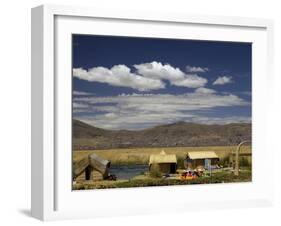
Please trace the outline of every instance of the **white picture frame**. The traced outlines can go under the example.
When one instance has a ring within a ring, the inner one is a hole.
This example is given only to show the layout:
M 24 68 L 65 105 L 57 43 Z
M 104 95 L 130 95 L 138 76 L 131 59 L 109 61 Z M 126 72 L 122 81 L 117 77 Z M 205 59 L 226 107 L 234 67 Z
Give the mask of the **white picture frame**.
M 273 178 L 266 176 L 265 172 L 271 168 L 273 152 L 266 140 L 266 121 L 270 114 L 270 102 L 265 101 L 271 96 L 273 59 L 273 24 L 271 20 L 248 18 L 176 14 L 168 12 L 159 13 L 147 12 L 119 11 L 112 9 L 105 9 L 49 5 L 44 5 L 32 9 L 32 187 L 32 216 L 42 220 L 48 220 L 141 214 L 173 211 L 183 211 L 199 209 L 245 207 L 271 205 L 273 200 Z M 70 122 L 71 108 L 69 104 L 71 89 L 69 85 L 71 70 L 69 66 L 71 55 L 69 43 L 69 35 L 73 32 L 92 34 L 106 34 L 140 36 L 170 37 L 172 28 L 174 30 L 173 37 L 205 40 L 246 41 L 253 41 L 253 159 L 253 179 L 251 183 L 240 184 L 200 185 L 182 186 L 143 188 L 117 189 L 85 191 L 71 191 L 71 159 L 71 143 L 69 143 L 71 128 Z M 191 30 L 189 37 L 179 31 L 178 26 L 185 29 L 187 25 Z M 111 202 L 110 206 L 103 201 L 107 199 Z M 133 29 L 134 25 L 143 29 Z M 152 33 L 145 33 L 145 29 Z M 66 104 L 62 106 L 62 99 Z

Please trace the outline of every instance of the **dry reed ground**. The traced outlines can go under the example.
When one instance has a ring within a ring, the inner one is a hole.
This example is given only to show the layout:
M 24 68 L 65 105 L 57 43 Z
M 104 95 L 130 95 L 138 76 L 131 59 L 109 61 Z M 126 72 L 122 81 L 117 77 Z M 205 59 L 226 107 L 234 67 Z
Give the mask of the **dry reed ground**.
M 147 164 L 149 159 L 150 154 L 158 154 L 162 149 L 168 154 L 176 154 L 177 158 L 181 158 L 182 159 L 186 157 L 187 152 L 196 151 L 214 151 L 219 157 L 221 159 L 228 157 L 231 153 L 235 151 L 237 146 L 212 146 L 210 147 L 169 147 L 147 148 L 140 148 L 120 149 L 98 150 L 78 150 L 73 151 L 73 161 L 76 161 L 87 156 L 92 153 L 94 153 L 105 159 L 109 160 L 112 164 L 116 164 L 120 165 L 125 164 Z M 251 153 L 251 146 L 243 146 L 240 151 L 243 153 Z

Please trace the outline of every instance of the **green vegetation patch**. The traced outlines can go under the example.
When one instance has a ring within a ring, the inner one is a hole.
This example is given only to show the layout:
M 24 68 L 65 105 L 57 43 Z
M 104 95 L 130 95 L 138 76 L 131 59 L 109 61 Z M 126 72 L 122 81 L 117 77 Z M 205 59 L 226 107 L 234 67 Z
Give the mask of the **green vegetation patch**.
M 117 181 L 109 183 L 108 182 L 104 183 L 94 183 L 96 182 L 82 184 L 78 184 L 74 185 L 73 190 L 94 189 L 117 188 L 145 187 L 156 186 L 184 185 L 201 184 L 227 183 L 240 182 L 250 182 L 252 179 L 252 174 L 250 170 L 241 171 L 239 176 L 236 176 L 230 172 L 221 172 L 215 173 L 211 176 L 205 176 L 197 178 L 198 179 L 188 180 L 168 179 L 156 178 L 136 179 L 125 181 Z

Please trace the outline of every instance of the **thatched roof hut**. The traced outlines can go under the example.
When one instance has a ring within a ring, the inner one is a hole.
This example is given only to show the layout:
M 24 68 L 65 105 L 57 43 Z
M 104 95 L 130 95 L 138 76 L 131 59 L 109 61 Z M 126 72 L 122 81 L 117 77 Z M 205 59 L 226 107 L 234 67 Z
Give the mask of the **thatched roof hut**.
M 175 154 L 166 154 L 163 150 L 158 154 L 154 154 L 150 155 L 149 162 L 149 169 L 151 170 L 155 167 L 156 167 L 163 173 L 176 173 L 177 159 Z
M 103 159 L 95 154 L 90 154 L 90 155 L 74 163 L 73 168 L 73 179 L 80 180 L 101 180 L 107 178 L 109 174 L 110 162 L 110 161 Z
M 206 168 L 206 164 L 210 162 L 211 165 L 214 165 L 218 163 L 219 159 L 218 155 L 213 151 L 191 151 L 193 152 L 188 152 L 187 155 L 185 162 L 185 168 L 194 168 L 201 167 Z

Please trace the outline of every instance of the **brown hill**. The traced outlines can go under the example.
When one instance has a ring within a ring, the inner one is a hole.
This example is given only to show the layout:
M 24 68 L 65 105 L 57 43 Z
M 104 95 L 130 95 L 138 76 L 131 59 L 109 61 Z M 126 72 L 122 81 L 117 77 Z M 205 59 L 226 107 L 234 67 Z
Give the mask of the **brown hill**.
M 77 120 L 73 120 L 73 141 L 74 149 L 103 149 L 118 148 L 141 147 L 165 147 L 188 146 L 218 146 L 235 145 L 244 140 L 251 140 L 251 123 L 235 123 L 223 125 L 207 125 L 183 122 L 181 122 L 165 125 L 158 126 L 151 128 L 138 131 L 120 130 L 121 131 L 100 129 Z

